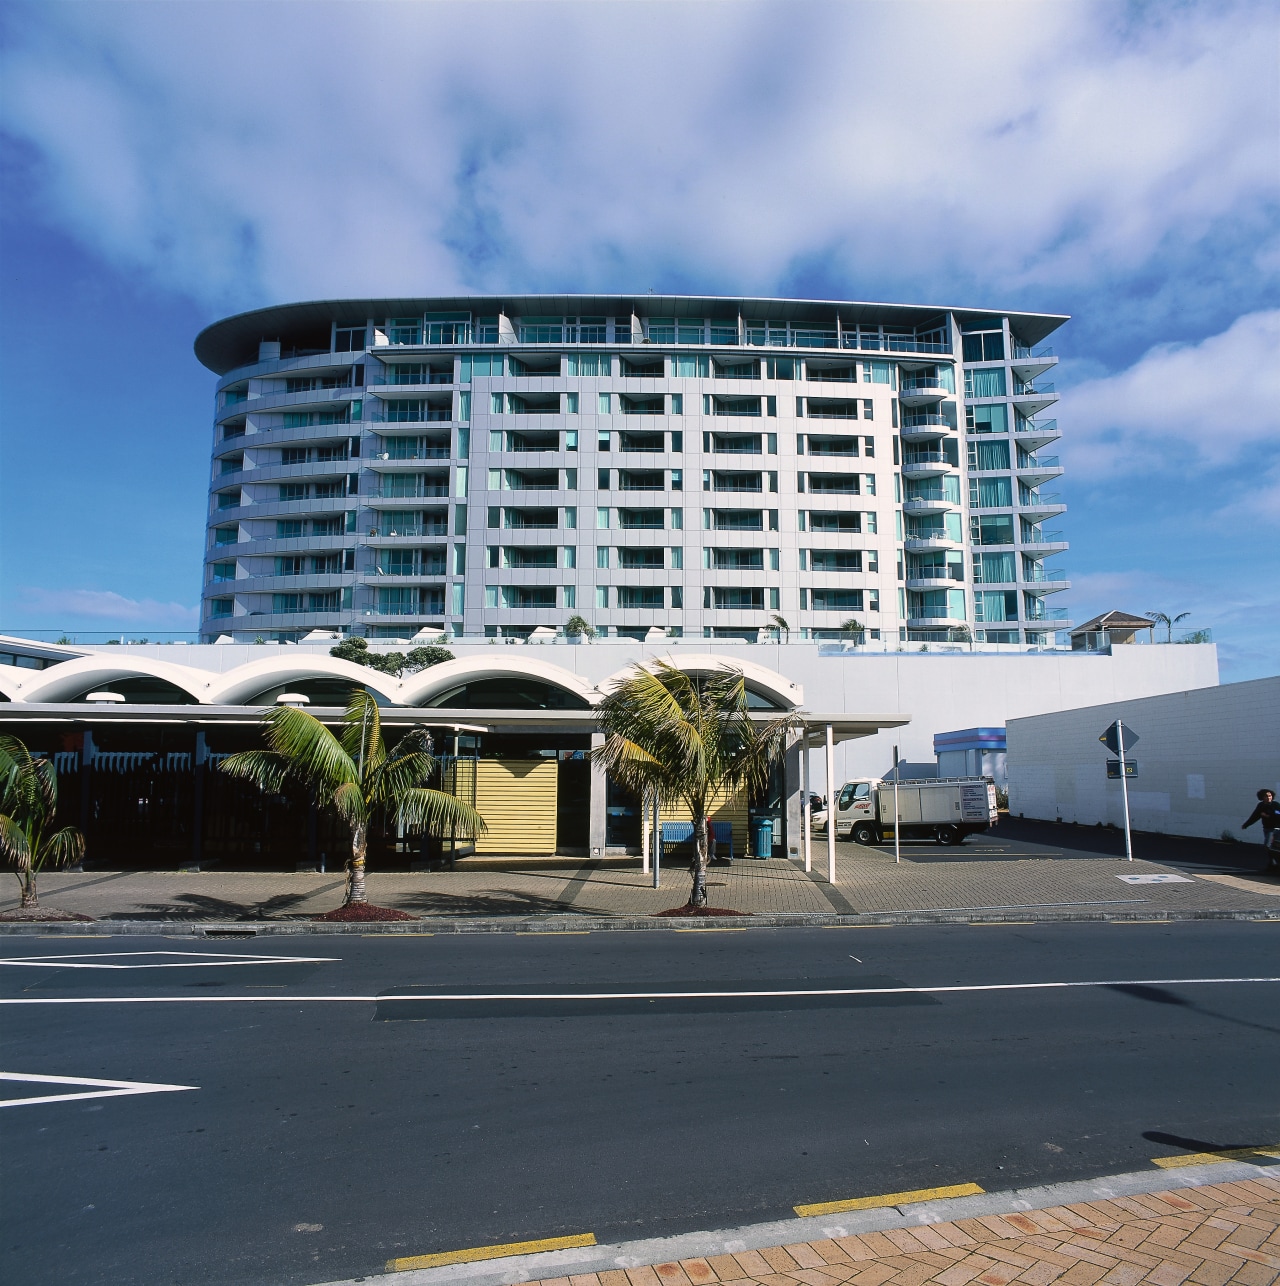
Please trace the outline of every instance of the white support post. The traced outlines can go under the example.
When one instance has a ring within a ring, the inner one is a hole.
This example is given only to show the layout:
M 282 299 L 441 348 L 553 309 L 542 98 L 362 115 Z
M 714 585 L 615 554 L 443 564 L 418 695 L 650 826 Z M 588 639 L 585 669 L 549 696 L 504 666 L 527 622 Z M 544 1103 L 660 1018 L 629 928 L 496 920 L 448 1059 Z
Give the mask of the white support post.
M 828 822 L 827 829 L 828 883 L 835 884 L 836 836 L 836 827 L 838 796 L 838 788 L 835 781 L 834 742 L 833 724 L 827 723 L 825 731 L 827 799 L 827 810 Z
M 1117 740 L 1119 748 L 1120 768 L 1124 816 L 1126 855 L 1128 861 L 1133 861 L 1133 854 L 1131 838 L 1129 800 L 1127 786 L 1127 779 L 1124 728 L 1122 720 L 1116 719 Z
M 642 807 L 643 818 L 642 823 L 642 873 L 648 875 L 650 871 L 650 860 L 654 839 L 651 828 L 652 822 L 652 811 L 646 794 Z
M 655 890 L 660 887 L 660 868 L 662 852 L 663 851 L 659 800 L 655 792 L 652 805 L 654 845 L 652 886 Z
M 803 851 L 805 873 L 812 871 L 811 813 L 811 770 L 808 725 L 802 727 L 801 762 Z

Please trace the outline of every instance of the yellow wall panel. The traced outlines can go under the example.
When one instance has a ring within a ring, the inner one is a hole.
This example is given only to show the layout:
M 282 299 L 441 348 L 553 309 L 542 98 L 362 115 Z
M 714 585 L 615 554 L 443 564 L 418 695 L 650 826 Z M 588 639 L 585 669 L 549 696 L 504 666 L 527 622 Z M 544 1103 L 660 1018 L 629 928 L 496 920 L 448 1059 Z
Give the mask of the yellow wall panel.
M 553 855 L 556 851 L 558 765 L 555 759 L 540 758 L 535 760 L 480 760 L 474 763 L 476 778 L 475 806 L 487 824 L 488 832 L 476 841 L 476 854 Z
M 746 791 L 740 791 L 728 798 L 724 791 L 719 791 L 712 799 L 709 810 L 713 822 L 731 822 L 735 855 L 742 856 L 746 854 L 748 843 L 748 803 Z M 663 805 L 660 815 L 662 821 L 691 821 L 691 813 L 681 799 Z

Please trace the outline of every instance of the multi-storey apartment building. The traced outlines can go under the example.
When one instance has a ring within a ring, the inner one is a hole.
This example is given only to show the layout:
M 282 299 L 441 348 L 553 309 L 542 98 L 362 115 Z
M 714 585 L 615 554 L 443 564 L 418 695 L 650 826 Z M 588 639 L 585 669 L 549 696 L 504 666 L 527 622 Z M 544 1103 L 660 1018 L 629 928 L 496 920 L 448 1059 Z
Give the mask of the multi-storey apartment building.
M 1048 525 L 1065 507 L 1043 488 L 1063 471 L 1043 449 L 1057 438 L 1050 351 L 1035 347 L 1066 318 L 920 306 L 769 299 L 542 296 L 317 302 L 274 307 L 218 321 L 196 339 L 196 356 L 218 375 L 202 616 L 204 638 L 294 640 L 317 628 L 381 638 L 507 636 L 560 628 L 575 614 L 606 635 L 757 639 L 781 618 L 794 637 L 833 638 L 855 620 L 871 641 L 955 640 L 1047 646 L 1068 623 L 1050 598 L 1068 584 L 1048 563 L 1067 543 Z

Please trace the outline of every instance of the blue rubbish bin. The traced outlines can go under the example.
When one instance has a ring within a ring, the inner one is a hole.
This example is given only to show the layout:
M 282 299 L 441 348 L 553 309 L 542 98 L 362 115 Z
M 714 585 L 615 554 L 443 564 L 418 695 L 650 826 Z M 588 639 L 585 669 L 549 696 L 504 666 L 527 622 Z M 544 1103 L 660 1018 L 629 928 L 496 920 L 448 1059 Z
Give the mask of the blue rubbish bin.
M 772 858 L 773 826 L 771 817 L 758 818 L 755 825 L 754 846 L 755 856 L 761 859 Z

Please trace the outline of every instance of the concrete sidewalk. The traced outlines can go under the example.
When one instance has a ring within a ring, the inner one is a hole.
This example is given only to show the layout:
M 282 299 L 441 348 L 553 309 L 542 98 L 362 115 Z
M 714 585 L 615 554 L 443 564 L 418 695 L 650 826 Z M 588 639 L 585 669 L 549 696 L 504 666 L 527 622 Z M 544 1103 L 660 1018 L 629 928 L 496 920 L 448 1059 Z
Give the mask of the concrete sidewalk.
M 890 853 L 842 842 L 838 848 L 835 885 L 826 883 L 824 862 L 807 875 L 801 864 L 787 860 L 743 860 L 708 871 L 709 904 L 763 918 L 916 915 L 1018 919 L 1114 916 L 1144 918 L 1222 913 L 1280 918 L 1280 878 L 1262 876 L 1243 878 L 1184 873 L 1150 862 L 1107 857 L 1009 860 L 948 859 L 932 849 L 907 854 L 898 866 Z M 449 921 L 568 916 L 603 918 L 649 917 L 687 901 L 691 878 L 686 868 L 664 868 L 659 890 L 639 868 L 567 860 L 562 864 L 414 873 L 370 873 L 369 900 L 422 917 Z M 41 906 L 104 920 L 153 922 L 302 921 L 340 905 L 345 881 L 339 874 L 153 871 L 50 873 L 39 878 Z M 0 910 L 17 908 L 17 880 L 1 885 Z

